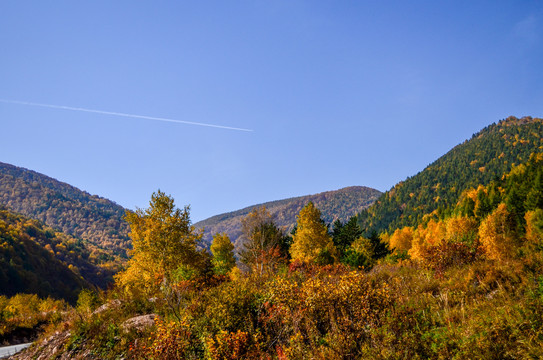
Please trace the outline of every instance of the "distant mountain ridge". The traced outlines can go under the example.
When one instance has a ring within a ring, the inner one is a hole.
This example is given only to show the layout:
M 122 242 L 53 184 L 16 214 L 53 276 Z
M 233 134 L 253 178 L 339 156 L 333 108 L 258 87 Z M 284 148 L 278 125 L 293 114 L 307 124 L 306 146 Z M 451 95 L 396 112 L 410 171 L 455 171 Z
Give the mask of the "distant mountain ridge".
M 321 210 L 323 220 L 328 223 L 331 223 L 338 219 L 344 221 L 371 205 L 382 193 L 378 190 L 362 186 L 352 186 L 333 191 L 329 191 L 316 194 L 303 196 L 268 202 L 251 206 L 235 211 L 214 216 L 194 224 L 197 229 L 205 229 L 203 239 L 206 244 L 211 244 L 213 234 L 226 232 L 235 244 L 241 233 L 241 219 L 256 208 L 264 206 L 270 212 L 278 226 L 285 228 L 286 231 L 290 231 L 296 222 L 296 215 L 307 203 L 311 201 Z
M 519 118 L 512 116 L 486 127 L 449 151 L 417 174 L 402 181 L 386 192 L 370 207 L 362 211 L 357 218 L 362 229 L 379 232 L 390 231 L 406 226 L 417 226 L 423 219 L 424 215 L 435 211 L 440 212 L 454 205 L 464 190 L 481 185 L 488 185 L 491 181 L 508 173 L 513 166 L 528 161 L 531 153 L 543 151 L 543 119 L 528 117 Z
M 126 250 L 130 248 L 130 241 L 128 236 L 129 226 L 123 219 L 126 209 L 107 199 L 80 190 L 75 187 L 31 170 L 0 162 L 0 205 L 4 206 L 10 210 L 41 221 L 46 224 L 67 234 L 84 239 L 108 251 L 113 255 L 126 257 Z

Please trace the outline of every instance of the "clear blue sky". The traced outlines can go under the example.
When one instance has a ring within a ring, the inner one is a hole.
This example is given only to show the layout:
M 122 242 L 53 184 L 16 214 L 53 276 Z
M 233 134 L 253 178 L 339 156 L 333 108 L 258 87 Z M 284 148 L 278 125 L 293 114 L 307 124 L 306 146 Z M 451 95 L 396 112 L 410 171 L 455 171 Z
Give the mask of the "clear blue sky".
M 537 1 L 134 1 L 40 1 L 8 0 L 0 2 L 0 99 L 59 105 L 252 129 L 248 132 L 0 102 L 0 161 L 35 170 L 131 208 L 147 206 L 151 193 L 159 188 L 174 197 L 178 206 L 191 204 L 193 221 L 261 202 L 331 190 L 353 185 L 366 185 L 383 191 L 418 171 L 490 123 L 511 115 L 543 117 L 543 2 Z

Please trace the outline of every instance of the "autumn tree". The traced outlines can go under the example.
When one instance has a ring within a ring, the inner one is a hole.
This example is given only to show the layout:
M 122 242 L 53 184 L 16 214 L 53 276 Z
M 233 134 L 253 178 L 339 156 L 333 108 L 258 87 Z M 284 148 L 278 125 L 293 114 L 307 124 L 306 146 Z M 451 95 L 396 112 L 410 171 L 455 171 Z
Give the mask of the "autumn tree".
M 234 246 L 230 239 L 226 233 L 218 233 L 213 236 L 213 240 L 210 249 L 213 256 L 212 262 L 214 271 L 217 275 L 225 275 L 235 266 L 236 262 L 234 256 Z
M 242 226 L 242 249 L 239 254 L 241 262 L 252 272 L 261 275 L 267 272 L 273 272 L 282 263 L 286 262 L 287 258 L 287 254 L 285 250 L 287 239 L 284 235 L 282 230 L 276 225 L 267 209 L 263 206 L 254 210 L 241 220 Z
M 543 245 L 543 209 L 537 209 L 533 211 L 529 211 L 525 214 L 526 226 L 526 239 L 529 245 L 541 249 Z
M 345 249 L 344 254 L 342 258 L 342 263 L 352 266 L 356 268 L 361 267 L 369 268 L 374 264 L 374 260 L 375 252 L 374 245 L 370 239 L 361 236 L 351 243 L 347 249 Z
M 330 263 L 337 260 L 337 250 L 329 234 L 326 226 L 321 219 L 321 212 L 316 208 L 312 202 L 309 202 L 299 213 L 297 217 L 297 228 L 296 232 L 293 236 L 293 243 L 290 249 L 292 260 L 299 260 L 303 262 Z
M 473 244 L 477 236 L 478 226 L 476 219 L 471 217 L 459 216 L 449 218 L 445 221 L 446 227 L 446 240 L 450 242 L 461 242 L 471 244 Z
M 115 277 L 117 282 L 122 288 L 131 291 L 140 291 L 146 294 L 155 293 L 160 290 L 167 293 L 175 282 L 195 276 L 205 267 L 206 260 L 206 253 L 196 249 L 202 235 L 195 232 L 189 217 L 189 207 L 185 206 L 183 210 L 175 207 L 173 198 L 160 191 L 152 194 L 149 209 L 138 209 L 134 212 L 127 212 L 126 219 L 130 226 L 130 235 L 133 245 L 133 250 L 126 269 Z
M 479 236 L 482 245 L 488 258 L 498 260 L 502 260 L 511 257 L 513 254 L 517 240 L 516 227 L 516 219 L 507 209 L 506 205 L 502 203 L 491 213 L 481 223 L 479 230 Z
M 405 227 L 400 229 L 396 229 L 389 239 L 389 243 L 391 248 L 398 252 L 406 252 L 410 250 L 412 246 L 414 232 L 412 227 Z

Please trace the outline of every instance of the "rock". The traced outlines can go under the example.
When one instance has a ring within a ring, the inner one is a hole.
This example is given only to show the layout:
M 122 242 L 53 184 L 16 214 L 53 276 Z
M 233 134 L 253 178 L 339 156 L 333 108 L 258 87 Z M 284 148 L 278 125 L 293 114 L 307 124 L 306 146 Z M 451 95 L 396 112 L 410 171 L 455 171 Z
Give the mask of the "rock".
M 148 328 L 153 326 L 155 324 L 155 320 L 158 316 L 155 314 L 146 314 L 148 315 L 143 315 L 131 318 L 124 321 L 121 327 L 124 331 L 129 331 L 134 330 L 139 331 L 143 331 Z
M 117 308 L 121 305 L 121 301 L 116 299 L 117 300 L 113 300 L 97 308 L 93 313 L 94 315 L 99 314 L 103 312 L 113 308 Z

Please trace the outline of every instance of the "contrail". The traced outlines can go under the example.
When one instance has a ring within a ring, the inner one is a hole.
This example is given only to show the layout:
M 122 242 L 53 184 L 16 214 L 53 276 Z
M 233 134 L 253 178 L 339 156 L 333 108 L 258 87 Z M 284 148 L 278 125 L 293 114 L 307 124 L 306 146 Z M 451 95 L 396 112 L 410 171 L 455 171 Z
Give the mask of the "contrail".
M 239 131 L 252 132 L 253 130 L 249 129 L 232 127 L 219 125 L 188 121 L 165 118 L 139 115 L 115 112 L 96 110 L 84 108 L 56 105 L 36 103 L 21 101 L 2 99 L 0 99 L 0 102 L 23 105 L 31 106 L 44 107 L 49 108 L 84 112 L 93 113 L 116 116 L 123 117 L 134 118 L 158 121 L 177 123 L 184 124 L 193 125 Z

